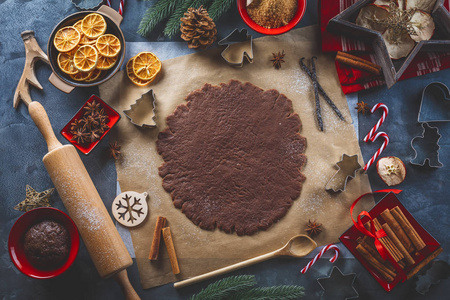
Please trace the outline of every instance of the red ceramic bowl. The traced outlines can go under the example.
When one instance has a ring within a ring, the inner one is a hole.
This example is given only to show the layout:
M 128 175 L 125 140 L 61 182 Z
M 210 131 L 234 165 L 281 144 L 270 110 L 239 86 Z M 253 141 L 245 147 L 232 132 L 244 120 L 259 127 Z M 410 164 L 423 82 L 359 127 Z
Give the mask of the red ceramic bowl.
M 71 143 L 84 154 L 88 155 L 94 148 L 121 118 L 120 114 L 111 107 L 100 98 L 96 95 L 92 95 L 73 117 L 65 126 L 61 131 L 61 134 Z M 71 126 L 75 119 L 79 119 L 82 118 L 85 111 L 84 108 L 89 103 L 93 102 L 94 100 L 97 104 L 100 103 L 106 115 L 108 116 L 109 120 L 107 124 L 109 127 L 109 129 L 105 130 L 103 134 L 95 141 L 90 143 L 78 144 L 75 140 L 71 140 L 73 136 L 70 130 Z
M 10 232 L 8 240 L 8 247 L 10 256 L 14 264 L 21 272 L 30 277 L 40 279 L 48 279 L 59 275 L 66 271 L 73 263 L 78 253 L 80 241 L 79 238 L 79 234 L 76 225 L 68 215 L 58 209 L 44 207 L 46 208 L 37 208 L 29 211 L 22 215 L 14 224 Z M 58 222 L 61 224 L 68 230 L 71 244 L 68 257 L 65 263 L 61 266 L 55 269 L 43 270 L 35 268 L 28 260 L 24 252 L 24 235 L 31 226 L 43 220 L 53 220 Z
M 290 30 L 295 27 L 302 18 L 305 12 L 306 8 L 306 0 L 298 0 L 298 8 L 296 13 L 290 22 L 286 25 L 281 27 L 269 29 L 261 26 L 254 22 L 248 14 L 246 8 L 247 4 L 247 0 L 238 0 L 237 2 L 238 10 L 242 18 L 247 25 L 252 29 L 260 33 L 268 35 L 278 35 L 286 32 Z

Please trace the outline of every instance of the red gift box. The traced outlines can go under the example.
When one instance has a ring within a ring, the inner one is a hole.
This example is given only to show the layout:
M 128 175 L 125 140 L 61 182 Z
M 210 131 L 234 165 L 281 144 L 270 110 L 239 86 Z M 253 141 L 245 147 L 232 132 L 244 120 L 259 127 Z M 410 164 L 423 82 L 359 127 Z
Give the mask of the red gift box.
M 392 209 L 397 206 L 398 206 L 417 233 L 426 245 L 423 249 L 412 254 L 412 256 L 415 262 L 413 265 L 407 266 L 403 269 L 406 279 L 410 278 L 433 259 L 443 251 L 440 245 L 414 218 L 404 206 L 403 206 L 394 193 L 390 192 L 378 203 L 369 211 L 369 215 L 373 218 L 377 217 L 380 221 L 384 219 L 379 215 L 387 209 Z M 358 244 L 357 239 L 366 235 L 354 225 L 340 236 L 340 240 L 371 274 L 380 284 L 386 291 L 389 291 L 402 281 L 401 277 L 398 273 L 392 282 L 387 282 L 356 249 Z M 374 242 L 375 238 L 369 237 L 368 242 Z

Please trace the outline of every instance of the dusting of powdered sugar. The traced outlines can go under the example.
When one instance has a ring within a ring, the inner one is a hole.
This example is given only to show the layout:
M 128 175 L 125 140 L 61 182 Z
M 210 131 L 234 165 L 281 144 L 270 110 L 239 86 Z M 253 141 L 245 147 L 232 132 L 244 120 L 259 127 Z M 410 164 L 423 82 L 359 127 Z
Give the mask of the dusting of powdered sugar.
M 291 79 L 292 84 L 291 87 L 293 91 L 300 95 L 302 95 L 307 94 L 310 90 L 313 91 L 312 86 L 311 80 L 309 78 L 306 74 L 298 69 L 297 68 L 294 72 L 293 76 Z

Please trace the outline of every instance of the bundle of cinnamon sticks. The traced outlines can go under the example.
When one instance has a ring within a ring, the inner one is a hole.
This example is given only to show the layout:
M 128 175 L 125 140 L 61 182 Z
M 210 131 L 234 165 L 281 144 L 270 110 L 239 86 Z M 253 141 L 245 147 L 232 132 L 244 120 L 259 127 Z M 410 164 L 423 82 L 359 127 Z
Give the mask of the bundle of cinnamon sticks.
M 379 239 L 381 243 L 402 269 L 408 267 L 412 267 L 407 274 L 407 280 L 419 271 L 424 266 L 442 252 L 442 247 L 435 251 L 429 256 L 418 264 L 416 262 L 414 258 L 426 245 L 423 240 L 411 224 L 398 206 L 391 209 L 385 209 L 380 215 L 372 220 L 376 231 L 383 229 L 388 235 Z M 376 249 L 374 244 L 374 240 L 366 236 L 363 238 L 359 237 L 357 240 L 358 244 L 355 248 L 360 254 L 386 282 L 392 282 L 397 275 L 395 267 L 387 260 L 383 259 Z M 370 231 L 371 224 L 368 221 L 364 226 Z M 379 221 L 384 221 L 384 225 Z

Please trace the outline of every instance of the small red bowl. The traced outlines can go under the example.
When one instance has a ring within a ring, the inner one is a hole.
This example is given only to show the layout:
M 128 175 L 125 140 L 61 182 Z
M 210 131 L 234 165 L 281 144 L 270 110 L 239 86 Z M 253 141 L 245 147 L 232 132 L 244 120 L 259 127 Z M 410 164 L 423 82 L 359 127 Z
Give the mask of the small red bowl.
M 121 118 L 120 114 L 102 100 L 102 99 L 95 95 L 92 95 L 86 102 L 78 111 L 74 116 L 65 126 L 60 133 L 71 143 L 84 154 L 88 155 L 94 148 Z M 71 140 L 74 135 L 70 132 L 71 124 L 76 119 L 81 119 L 84 113 L 84 107 L 86 107 L 88 103 L 90 103 L 96 100 L 96 103 L 100 103 L 105 113 L 108 117 L 110 121 L 106 124 L 109 126 L 109 129 L 105 130 L 103 134 L 96 141 L 89 143 L 80 144 L 74 140 Z
M 33 209 L 27 212 L 17 219 L 10 232 L 8 240 L 8 248 L 11 259 L 15 266 L 24 274 L 30 277 L 40 279 L 48 279 L 59 275 L 66 271 L 73 263 L 78 253 L 80 243 L 78 230 L 75 224 L 69 216 L 58 209 L 47 207 Z M 43 270 L 35 268 L 28 260 L 24 251 L 24 238 L 25 234 L 30 227 L 39 222 L 46 220 L 51 220 L 59 222 L 61 224 L 68 230 L 71 244 L 68 257 L 64 264 L 55 269 Z
M 281 27 L 269 29 L 261 26 L 254 22 L 247 12 L 246 5 L 247 7 L 247 0 L 238 0 L 237 3 L 239 13 L 246 24 L 252 29 L 260 33 L 268 35 L 278 35 L 286 32 L 290 30 L 296 26 L 302 18 L 305 12 L 306 8 L 306 0 L 298 0 L 298 7 L 296 13 L 290 22 L 286 25 Z

